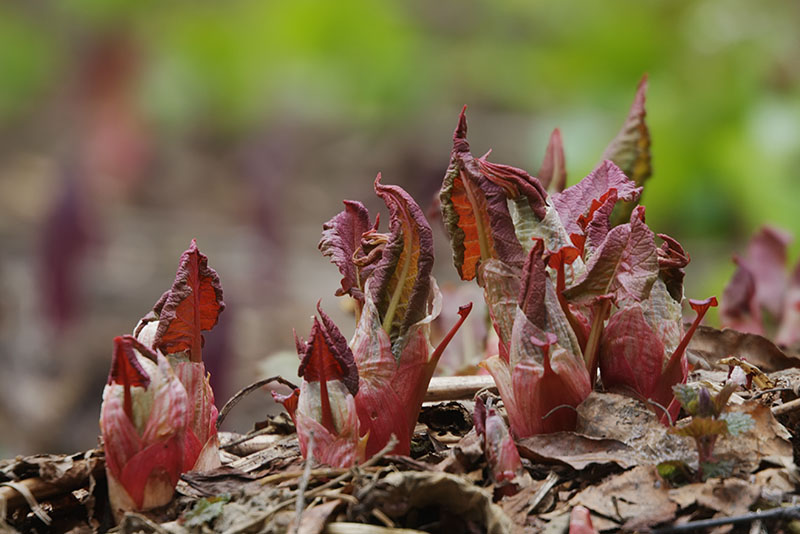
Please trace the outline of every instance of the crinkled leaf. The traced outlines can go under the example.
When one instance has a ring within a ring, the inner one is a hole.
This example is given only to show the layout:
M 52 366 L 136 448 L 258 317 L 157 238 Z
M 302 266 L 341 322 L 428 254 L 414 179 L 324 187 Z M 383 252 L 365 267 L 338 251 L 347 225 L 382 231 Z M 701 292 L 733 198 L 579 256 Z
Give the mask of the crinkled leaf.
M 384 200 L 390 214 L 390 237 L 371 276 L 370 297 L 376 305 L 382 322 L 382 327 L 389 335 L 395 351 L 397 341 L 401 340 L 408 329 L 426 316 L 431 287 L 431 273 L 433 265 L 433 246 L 432 231 L 421 209 L 408 193 L 398 186 L 385 186 L 380 183 L 380 174 L 375 180 L 375 193 Z
M 694 416 L 688 424 L 678 427 L 672 427 L 670 432 L 683 436 L 694 438 L 715 435 L 725 435 L 728 431 L 727 423 L 723 420 L 715 419 L 711 417 L 704 417 Z
M 747 431 L 754 427 L 755 424 L 753 419 L 748 413 L 738 412 L 729 412 L 721 414 L 720 419 L 726 421 L 728 433 L 734 436 Z
M 613 228 L 588 262 L 586 273 L 575 284 L 564 293 L 565 297 L 572 302 L 589 302 L 604 295 L 612 295 L 620 303 L 632 301 L 640 301 L 646 298 L 658 274 L 657 256 L 653 233 L 643 221 L 644 207 L 637 207 L 631 217 L 631 223 Z
M 114 338 L 114 350 L 112 354 L 112 362 L 107 384 L 117 384 L 123 386 L 124 390 L 123 408 L 125 413 L 132 422 L 134 419 L 131 387 L 147 388 L 150 384 L 150 378 L 137 359 L 132 341 L 134 338 L 129 335 Z
M 647 85 L 647 76 L 645 75 L 639 83 L 634 100 L 628 115 L 620 131 L 605 150 L 602 158 L 612 160 L 622 171 L 625 175 L 632 179 L 637 186 L 642 186 L 652 173 L 650 145 L 651 141 L 648 127 L 646 123 L 645 96 Z M 630 201 L 623 203 L 614 215 L 614 224 L 620 224 L 627 221 L 635 205 L 635 198 Z
M 362 271 L 355 261 L 357 257 L 363 255 L 361 247 L 361 240 L 364 233 L 371 229 L 368 210 L 362 203 L 356 201 L 344 200 L 345 209 L 327 222 L 323 224 L 323 234 L 318 246 L 323 255 L 328 256 L 337 267 L 342 275 L 341 286 L 336 292 L 337 296 L 348 294 L 355 299 L 363 303 L 364 297 L 363 290 L 365 281 L 371 269 Z
M 586 245 L 591 249 L 596 249 L 606 238 L 611 228 L 611 223 L 609 219 L 616 204 L 618 199 L 617 190 L 613 187 L 598 199 L 594 199 L 587 214 L 579 216 L 578 221 L 579 225 L 583 228 L 587 241 Z
M 563 191 L 566 185 L 566 170 L 564 150 L 560 131 L 557 127 L 551 134 L 546 150 L 544 159 L 537 175 L 539 181 L 544 189 L 559 192 Z
M 136 386 L 146 388 L 150 385 L 150 378 L 137 359 L 132 341 L 132 336 L 127 335 L 114 337 L 114 350 L 112 354 L 112 361 L 107 384 L 117 384 L 130 387 Z
M 153 348 L 157 348 L 166 354 L 188 351 L 191 361 L 198 362 L 202 361 L 203 331 L 208 331 L 216 325 L 219 315 L 225 308 L 221 284 L 216 271 L 208 266 L 208 258 L 199 251 L 194 238 L 189 248 L 181 256 L 179 266 L 171 289 L 164 293 L 154 307 L 155 314 L 158 318 L 158 326 L 153 343 Z
M 585 216 L 589 213 L 593 200 L 600 199 L 612 188 L 617 190 L 617 198 L 623 200 L 637 200 L 643 189 L 629 179 L 612 161 L 604 160 L 591 173 L 578 183 L 566 189 L 562 192 L 551 196 L 553 204 L 558 211 L 560 217 L 568 234 L 581 234 L 583 230 L 578 223 L 579 216 Z
M 703 481 L 714 478 L 727 478 L 732 475 L 735 464 L 734 460 L 726 459 L 728 460 L 708 461 L 702 462 Z
M 664 241 L 661 246 L 657 251 L 659 268 L 659 276 L 664 283 L 671 297 L 676 301 L 680 303 L 683 298 L 683 282 L 685 274 L 684 268 L 688 265 L 690 258 L 678 241 L 665 234 L 657 234 Z
M 298 370 L 298 375 L 308 382 L 325 382 L 333 380 L 339 380 L 343 382 L 351 394 L 355 395 L 358 390 L 358 373 L 353 354 L 346 340 L 329 316 L 317 306 L 321 321 L 315 318 L 307 344 L 300 341 L 299 345 L 303 348 L 301 363 Z
M 508 205 L 508 199 L 524 199 L 540 219 L 545 213 L 544 192 L 539 184 L 525 172 L 512 167 L 490 163 L 484 159 L 478 160 L 472 155 L 466 138 L 467 130 L 465 107 L 462 111 L 455 131 L 450 163 L 445 175 L 440 195 L 442 213 L 454 253 L 454 263 L 462 279 L 471 280 L 475 278 L 480 263 L 491 258 L 497 258 L 520 269 L 524 260 L 522 247 L 518 239 Z

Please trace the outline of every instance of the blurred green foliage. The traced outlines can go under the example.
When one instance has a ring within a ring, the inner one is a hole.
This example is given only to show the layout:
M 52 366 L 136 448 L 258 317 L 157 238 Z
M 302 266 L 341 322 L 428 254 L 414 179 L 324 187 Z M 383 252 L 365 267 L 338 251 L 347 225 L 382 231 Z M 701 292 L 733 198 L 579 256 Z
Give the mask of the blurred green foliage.
M 653 141 L 654 174 L 644 196 L 651 226 L 686 241 L 693 255 L 717 255 L 704 280 L 690 282 L 690 288 L 718 291 L 732 269 L 728 258 L 760 224 L 768 222 L 785 227 L 800 237 L 800 221 L 796 207 L 800 192 L 800 4 L 793 0 L 672 0 L 629 0 L 540 2 L 473 0 L 408 1 L 242 0 L 215 1 L 69 0 L 59 3 L 18 2 L 0 7 L 0 116 L 12 126 L 47 99 L 69 74 L 74 43 L 95 32 L 131 31 L 145 54 L 139 97 L 160 131 L 180 135 L 199 130 L 239 137 L 278 116 L 322 124 L 347 124 L 384 137 L 424 117 L 455 117 L 464 102 L 476 113 L 522 117 L 528 133 L 492 140 L 498 160 L 536 170 L 551 128 L 563 128 L 571 184 L 593 168 L 601 151 L 620 126 L 642 73 L 649 73 L 648 115 Z M 691 250 L 691 241 L 722 243 L 707 250 Z M 522 161 L 504 157 L 505 152 L 524 155 Z M 451 131 L 441 131 L 444 147 Z

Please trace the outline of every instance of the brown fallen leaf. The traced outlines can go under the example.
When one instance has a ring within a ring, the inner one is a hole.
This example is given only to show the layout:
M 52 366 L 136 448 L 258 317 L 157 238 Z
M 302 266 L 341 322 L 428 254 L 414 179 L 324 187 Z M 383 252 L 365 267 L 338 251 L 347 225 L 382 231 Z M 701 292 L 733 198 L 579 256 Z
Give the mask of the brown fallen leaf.
M 529 514 L 535 512 L 537 508 L 541 508 L 543 503 L 552 502 L 552 497 L 548 500 L 547 498 L 553 488 L 558 481 L 559 477 L 552 471 L 549 476 L 543 480 L 534 482 L 530 485 L 521 489 L 517 494 L 502 499 L 499 504 L 515 525 L 522 526 L 526 524 Z
M 239 493 L 248 483 L 252 483 L 259 478 L 229 466 L 223 466 L 207 472 L 190 471 L 181 475 L 181 481 L 185 483 L 178 486 L 178 491 L 183 494 L 195 498 L 211 497 L 227 493 L 232 494 Z
M 720 513 L 725 516 L 741 515 L 747 513 L 752 505 L 756 503 L 761 495 L 761 486 L 740 479 L 732 478 L 723 479 L 715 478 L 702 483 L 689 484 L 669 491 L 669 498 L 682 509 L 697 505 Z
M 309 508 L 303 511 L 299 525 L 297 529 L 297 533 L 310 534 L 322 534 L 331 517 L 343 503 L 340 499 L 336 499 L 331 501 L 315 506 Z
M 517 445 L 521 456 L 529 459 L 534 462 L 561 462 L 577 470 L 581 470 L 592 464 L 605 464 L 614 463 L 623 468 L 628 468 L 639 464 L 641 460 L 632 448 L 617 440 L 591 437 L 572 432 L 559 432 L 557 433 L 536 435 L 518 440 Z
M 634 530 L 646 528 L 662 523 L 673 520 L 678 509 L 678 505 L 670 499 L 667 485 L 659 476 L 654 466 L 639 466 L 620 474 L 611 476 L 600 484 L 586 488 L 570 500 L 568 504 L 570 508 L 579 505 L 584 506 L 594 513 L 614 521 L 618 526 L 628 530 Z M 605 526 L 598 521 L 595 527 L 599 530 L 606 530 Z M 595 522 L 595 515 L 591 518 Z
M 741 405 L 731 407 L 731 411 L 736 411 L 747 413 L 753 418 L 755 425 L 748 431 L 736 436 L 726 436 L 719 441 L 714 453 L 716 458 L 735 460 L 737 471 L 750 473 L 756 471 L 763 460 L 769 460 L 780 465 L 792 464 L 792 445 L 790 441 L 791 435 L 774 417 L 769 407 L 754 401 L 747 401 Z
M 610 393 L 592 392 L 577 409 L 578 417 L 576 431 L 586 436 L 614 440 L 620 442 L 629 447 L 628 451 L 620 450 L 619 454 L 624 454 L 628 464 L 635 465 L 646 464 L 655 465 L 663 461 L 676 460 L 686 460 L 696 456 L 694 444 L 689 440 L 670 434 L 667 426 L 660 423 L 655 413 L 644 404 L 628 396 Z
M 720 330 L 710 327 L 701 325 L 696 331 L 689 344 L 688 351 L 705 359 L 712 364 L 722 358 L 730 356 L 745 360 L 768 373 L 788 368 L 800 366 L 800 354 L 793 352 L 785 352 L 765 337 L 755 334 L 744 333 L 731 329 Z

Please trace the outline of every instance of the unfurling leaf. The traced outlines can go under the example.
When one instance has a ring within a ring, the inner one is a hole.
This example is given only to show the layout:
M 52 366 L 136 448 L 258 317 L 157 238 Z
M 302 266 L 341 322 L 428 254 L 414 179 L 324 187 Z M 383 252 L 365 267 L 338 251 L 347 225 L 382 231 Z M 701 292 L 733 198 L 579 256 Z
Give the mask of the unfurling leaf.
M 197 250 L 196 240 L 192 240 L 190 247 L 181 256 L 175 279 L 171 288 L 161 296 L 151 312 L 140 321 L 135 330 L 137 340 L 165 354 L 187 394 L 192 407 L 190 423 L 184 443 L 184 471 L 207 471 L 220 466 L 216 422 L 218 414 L 209 375 L 202 359 L 203 331 L 211 330 L 217 323 L 219 315 L 225 308 L 221 284 L 216 271 L 208 266 L 208 258 Z
M 580 216 L 587 217 L 592 207 L 593 201 L 600 199 L 612 189 L 616 190 L 617 200 L 635 200 L 639 198 L 642 190 L 621 171 L 612 161 L 605 160 L 581 181 L 559 193 L 551 195 L 552 201 L 568 234 L 582 234 L 583 230 L 578 223 Z
M 678 435 L 695 438 L 716 435 L 724 435 L 728 433 L 727 423 L 722 420 L 715 419 L 711 417 L 701 417 L 697 416 L 692 418 L 688 424 L 680 427 L 673 427 L 672 432 Z
M 620 131 L 605 150 L 602 158 L 611 160 L 621 169 L 624 174 L 634 181 L 637 186 L 643 186 L 645 182 L 652 174 L 651 157 L 650 147 L 651 143 L 649 130 L 646 123 L 645 96 L 647 85 L 647 76 L 645 75 L 639 83 L 634 100 L 628 115 Z M 636 199 L 624 202 L 615 215 L 613 223 L 620 224 L 627 221 L 636 203 Z
M 312 455 L 316 461 L 338 467 L 349 467 L 364 459 L 365 440 L 359 439 L 359 422 L 354 397 L 359 387 L 359 379 L 353 354 L 341 332 L 318 305 L 319 320 L 315 317 L 308 341 L 296 340 L 301 361 L 298 373 L 304 379 L 300 389 L 285 397 L 274 395 L 276 400 L 283 403 L 294 420 L 303 457 Z
M 114 349 L 108 383 L 103 391 L 100 424 L 105 452 L 109 497 L 114 515 L 117 520 L 127 511 L 146 510 L 164 505 L 171 501 L 184 463 L 184 442 L 190 415 L 186 392 L 163 355 L 149 352 L 146 357 L 139 351 L 150 352 L 130 335 L 114 338 Z
M 391 339 L 396 353 L 410 327 L 426 316 L 431 288 L 431 275 L 433 264 L 433 250 L 432 231 L 421 209 L 408 193 L 398 186 L 385 186 L 380 183 L 380 174 L 375 180 L 375 191 L 384 201 L 390 213 L 390 235 L 381 256 L 370 277 L 369 296 L 375 304 L 381 318 L 381 324 Z
M 476 432 L 482 437 L 484 453 L 495 483 L 507 483 L 512 481 L 524 470 L 515 444 L 503 419 L 491 404 L 486 404 L 482 397 L 478 397 L 475 404 L 474 419 Z
M 494 258 L 520 269 L 524 260 L 522 247 L 515 231 L 515 226 L 507 204 L 512 201 L 517 209 L 539 219 L 544 218 L 546 213 L 545 192 L 537 180 L 520 169 L 488 162 L 485 156 L 478 159 L 472 155 L 466 138 L 467 126 L 464 107 L 459 117 L 459 122 L 454 133 L 450 164 L 445 175 L 440 195 L 443 217 L 453 249 L 455 266 L 463 280 L 473 280 L 477 274 L 479 263 Z
M 361 202 L 344 200 L 345 209 L 323 225 L 323 234 L 318 246 L 323 255 L 328 256 L 337 267 L 342 275 L 341 286 L 336 292 L 337 296 L 348 294 L 363 305 L 364 297 L 363 291 L 365 282 L 371 270 L 371 266 L 360 266 L 358 260 L 365 256 L 362 246 L 362 236 L 372 228 L 367 208 Z
M 661 246 L 657 251 L 659 270 L 659 276 L 664 283 L 670 295 L 676 302 L 680 303 L 683 298 L 683 282 L 685 274 L 684 268 L 688 265 L 690 258 L 678 241 L 665 234 L 657 234 L 664 241 Z
M 211 330 L 217 323 L 219 315 L 225 308 L 221 284 L 216 271 L 208 266 L 208 258 L 199 252 L 194 238 L 189 248 L 182 254 L 176 276 L 171 289 L 164 293 L 154 307 L 154 311 L 158 324 L 152 347 L 166 354 L 188 351 L 190 361 L 202 362 L 203 337 L 201 332 Z

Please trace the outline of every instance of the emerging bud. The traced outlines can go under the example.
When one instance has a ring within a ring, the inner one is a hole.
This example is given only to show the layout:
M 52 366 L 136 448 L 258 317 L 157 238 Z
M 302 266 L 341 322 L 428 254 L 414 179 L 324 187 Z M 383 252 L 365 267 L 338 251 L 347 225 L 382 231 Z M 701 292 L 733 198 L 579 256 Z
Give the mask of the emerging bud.
M 354 397 L 358 389 L 359 378 L 354 359 L 346 340 L 330 318 L 317 305 L 321 321 L 315 318 L 308 342 L 296 338 L 297 347 L 301 362 L 298 374 L 304 378 L 301 388 L 286 396 L 273 395 L 276 400 L 283 403 L 295 423 L 302 454 L 306 458 L 310 453 L 316 461 L 336 467 L 349 467 L 363 460 L 367 436 L 359 440 L 359 422 Z
M 521 460 L 515 444 L 502 417 L 497 412 L 491 403 L 491 399 L 485 404 L 483 398 L 478 397 L 476 401 L 474 414 L 473 414 L 476 431 L 483 439 L 484 452 L 492 474 L 494 483 L 503 485 L 511 483 L 523 470 Z
M 214 395 L 202 357 L 203 337 L 202 332 L 210 330 L 216 325 L 219 315 L 225 307 L 222 297 L 222 290 L 218 275 L 208 264 L 208 258 L 198 250 L 196 243 L 193 239 L 190 246 L 182 255 L 173 285 L 158 301 L 151 312 L 140 321 L 135 330 L 136 338 L 146 346 L 164 353 L 186 391 L 190 406 L 190 423 L 184 446 L 184 460 L 183 471 L 207 471 L 220 466 L 219 447 L 216 424 L 218 411 L 214 403 Z
M 115 517 L 119 520 L 125 511 L 146 510 L 166 505 L 172 499 L 184 462 L 183 445 L 189 420 L 188 402 L 186 392 L 163 355 L 152 352 L 130 335 L 115 338 L 111 370 L 103 395 L 100 423 L 106 457 L 106 471 L 109 488 L 109 497 Z

